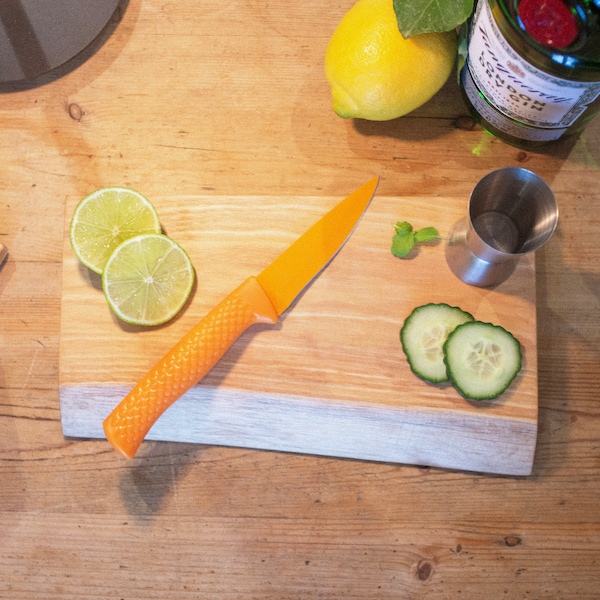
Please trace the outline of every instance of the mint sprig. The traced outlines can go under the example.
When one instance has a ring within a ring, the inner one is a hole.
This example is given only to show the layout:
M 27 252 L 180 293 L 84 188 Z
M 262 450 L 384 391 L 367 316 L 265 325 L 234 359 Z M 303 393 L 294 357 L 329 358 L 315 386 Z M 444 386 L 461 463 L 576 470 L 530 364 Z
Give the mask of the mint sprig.
M 421 33 L 442 32 L 453 30 L 467 20 L 473 11 L 474 0 L 393 0 L 394 7 L 399 29 L 403 37 L 407 38 Z
M 396 222 L 395 229 L 395 233 L 392 239 L 391 253 L 395 256 L 401 258 L 405 258 L 412 250 L 416 243 L 425 243 L 440 238 L 438 230 L 433 227 L 427 227 L 414 231 L 413 227 L 408 221 Z

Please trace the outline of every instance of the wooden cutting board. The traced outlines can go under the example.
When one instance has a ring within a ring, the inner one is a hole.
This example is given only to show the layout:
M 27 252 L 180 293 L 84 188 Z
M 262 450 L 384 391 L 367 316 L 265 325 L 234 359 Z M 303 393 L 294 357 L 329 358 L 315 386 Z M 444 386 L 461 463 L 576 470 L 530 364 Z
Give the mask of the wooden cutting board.
M 510 279 L 494 289 L 473 288 L 459 281 L 446 266 L 443 242 L 422 248 L 409 259 L 395 259 L 390 250 L 394 222 L 408 219 L 416 228 L 433 225 L 444 235 L 466 211 L 466 198 L 375 197 L 354 233 L 338 255 L 274 326 L 260 325 L 250 328 L 206 377 L 164 414 L 148 435 L 148 439 L 255 448 L 513 475 L 530 475 L 537 436 L 537 374 L 535 272 L 533 256 L 523 259 Z M 340 197 L 227 197 L 205 196 L 152 198 L 166 233 L 182 244 L 190 255 L 197 273 L 197 285 L 185 310 L 177 319 L 160 328 L 146 329 L 121 324 L 112 315 L 104 299 L 99 278 L 78 263 L 68 242 L 68 221 L 79 198 L 68 199 L 65 227 L 60 354 L 60 403 L 64 436 L 101 439 L 103 419 L 147 370 L 213 306 L 251 274 L 256 274 L 350 190 L 340 190 Z M 481 403 L 466 402 L 450 385 L 429 385 L 411 374 L 398 340 L 401 324 L 415 306 L 431 302 L 447 302 L 471 312 L 475 318 L 504 326 L 522 342 L 525 366 L 506 394 L 494 401 Z

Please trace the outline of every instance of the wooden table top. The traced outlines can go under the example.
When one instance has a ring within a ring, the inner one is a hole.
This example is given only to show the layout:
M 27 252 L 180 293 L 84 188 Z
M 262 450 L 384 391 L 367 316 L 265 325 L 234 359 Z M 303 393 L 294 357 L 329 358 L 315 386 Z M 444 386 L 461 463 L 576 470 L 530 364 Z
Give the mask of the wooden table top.
M 597 398 L 600 385 L 600 220 L 600 120 L 592 121 L 580 138 L 540 152 L 523 151 L 496 140 L 471 123 L 454 78 L 434 99 L 407 117 L 385 123 L 344 121 L 333 113 L 322 62 L 328 38 L 352 2 L 247 2 L 129 0 L 124 3 L 88 61 L 31 89 L 3 89 L 0 95 L 0 241 L 10 252 L 0 271 L 0 597 L 10 599 L 150 598 L 301 599 L 597 598 L 600 594 L 600 424 Z M 379 174 L 381 196 L 466 199 L 475 183 L 490 170 L 505 166 L 523 166 L 540 174 L 554 189 L 562 213 L 556 234 L 536 256 L 539 423 L 537 447 L 532 476 L 514 477 L 270 451 L 148 441 L 131 462 L 120 457 L 105 440 L 66 440 L 62 435 L 58 396 L 61 275 L 65 204 L 103 185 L 127 185 L 151 197 L 200 195 L 231 196 L 340 196 Z

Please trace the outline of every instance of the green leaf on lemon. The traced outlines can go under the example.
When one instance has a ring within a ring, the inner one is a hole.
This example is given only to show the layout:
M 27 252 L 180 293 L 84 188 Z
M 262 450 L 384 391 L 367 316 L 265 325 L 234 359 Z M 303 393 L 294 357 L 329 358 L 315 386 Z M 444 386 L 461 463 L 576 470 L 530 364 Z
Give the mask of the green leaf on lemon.
M 393 0 L 394 9 L 398 23 L 399 30 L 404 38 L 409 38 L 415 35 L 426 33 L 451 31 L 466 21 L 472 13 L 474 0 Z

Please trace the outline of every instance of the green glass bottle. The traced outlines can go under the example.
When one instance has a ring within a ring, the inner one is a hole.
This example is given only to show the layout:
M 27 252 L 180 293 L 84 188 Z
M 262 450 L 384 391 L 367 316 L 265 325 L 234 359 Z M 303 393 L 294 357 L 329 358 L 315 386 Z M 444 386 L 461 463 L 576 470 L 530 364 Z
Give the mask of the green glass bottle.
M 548 144 L 580 132 L 586 124 L 600 109 L 600 0 L 478 0 L 474 14 L 468 25 L 467 57 L 460 74 L 464 98 L 472 114 L 486 130 L 507 142 L 520 147 L 529 148 Z

